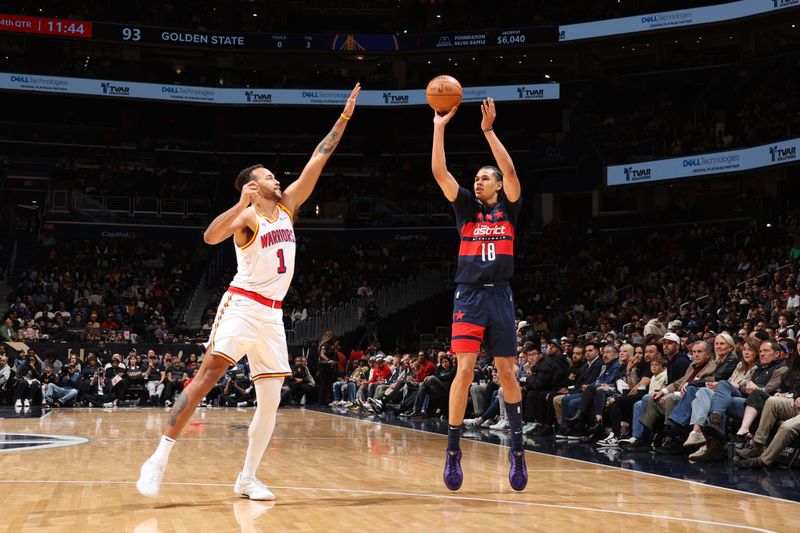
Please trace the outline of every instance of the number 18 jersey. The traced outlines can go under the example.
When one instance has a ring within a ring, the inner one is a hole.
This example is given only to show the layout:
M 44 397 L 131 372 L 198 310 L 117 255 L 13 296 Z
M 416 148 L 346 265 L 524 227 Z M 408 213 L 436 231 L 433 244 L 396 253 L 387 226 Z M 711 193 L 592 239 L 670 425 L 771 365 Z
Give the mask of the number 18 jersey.
M 251 206 L 247 208 L 254 211 L 258 224 L 258 228 L 249 242 L 240 247 L 234 243 L 237 261 L 237 272 L 231 283 L 232 286 L 254 292 L 276 301 L 282 301 L 288 291 L 294 273 L 296 250 L 296 244 L 291 215 L 283 205 L 279 204 L 277 220 L 270 220 Z
M 498 202 L 494 207 L 490 208 L 480 203 L 470 191 L 460 186 L 457 197 L 452 203 L 456 218 L 459 235 L 461 240 L 458 259 L 458 266 L 455 279 L 455 283 L 480 284 L 508 281 L 514 273 L 514 248 L 515 230 L 521 206 L 521 199 L 514 203 L 509 202 L 504 194 L 500 195 Z

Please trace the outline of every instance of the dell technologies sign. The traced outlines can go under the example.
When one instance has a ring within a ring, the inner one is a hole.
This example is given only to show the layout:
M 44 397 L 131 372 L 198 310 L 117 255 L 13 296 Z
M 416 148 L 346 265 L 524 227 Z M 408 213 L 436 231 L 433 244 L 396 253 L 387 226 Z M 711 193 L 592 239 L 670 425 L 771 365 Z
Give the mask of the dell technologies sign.
M 607 166 L 607 185 L 611 186 L 631 184 L 639 182 L 654 182 L 682 178 L 723 174 L 766 167 L 798 161 L 797 154 L 800 147 L 800 138 L 796 138 L 769 144 L 743 149 L 678 158 L 663 159 L 636 164 Z

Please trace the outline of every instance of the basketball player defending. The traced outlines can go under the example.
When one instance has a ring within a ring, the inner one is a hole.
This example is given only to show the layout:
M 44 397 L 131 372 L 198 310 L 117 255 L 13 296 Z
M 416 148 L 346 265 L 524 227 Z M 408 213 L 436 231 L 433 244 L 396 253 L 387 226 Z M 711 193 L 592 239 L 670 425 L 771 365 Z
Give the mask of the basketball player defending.
M 462 455 L 459 442 L 468 393 L 480 344 L 484 342 L 488 353 L 493 356 L 505 397 L 507 413 L 512 434 L 509 481 L 514 490 L 521 491 L 526 487 L 528 477 L 522 441 L 521 391 L 513 371 L 517 351 L 513 297 L 509 282 L 514 270 L 514 242 L 515 228 L 521 205 L 521 186 L 509 154 L 492 129 L 496 113 L 493 98 L 482 101 L 481 128 L 489 144 L 497 165 L 480 167 L 474 179 L 473 192 L 459 185 L 447 168 L 444 147 L 445 128 L 458 109 L 454 108 L 444 116 L 434 115 L 432 166 L 434 177 L 454 209 L 461 242 L 459 252 L 453 315 L 451 349 L 456 355 L 458 363 L 457 374 L 450 389 L 448 441 L 443 477 L 445 485 L 451 490 L 458 490 L 462 486 L 463 472 L 460 463 Z
M 324 167 L 340 140 L 355 107 L 360 88 L 358 83 L 348 98 L 343 112 L 328 134 L 317 147 L 297 180 L 283 192 L 274 174 L 260 164 L 246 168 L 237 177 L 235 185 L 242 195 L 236 205 L 216 218 L 205 231 L 204 239 L 207 244 L 218 244 L 233 236 L 238 268 L 232 283 L 220 302 L 206 352 L 196 376 L 178 398 L 169 415 L 168 427 L 155 452 L 142 466 L 137 488 L 144 496 L 157 497 L 172 447 L 197 406 L 229 367 L 247 353 L 257 397 L 257 407 L 249 429 L 249 442 L 243 469 L 237 478 L 233 491 L 254 500 L 275 500 L 274 494 L 256 478 L 256 471 L 273 433 L 283 378 L 291 375 L 280 302 L 288 290 L 293 275 L 296 249 L 292 216 L 311 194 Z

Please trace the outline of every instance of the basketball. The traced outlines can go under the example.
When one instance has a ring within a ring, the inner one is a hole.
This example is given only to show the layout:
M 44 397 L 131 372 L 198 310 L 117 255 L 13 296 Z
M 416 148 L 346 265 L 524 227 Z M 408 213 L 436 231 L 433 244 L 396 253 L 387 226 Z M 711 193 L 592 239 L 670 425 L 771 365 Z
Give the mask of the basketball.
M 428 84 L 426 90 L 426 99 L 429 105 L 436 111 L 440 113 L 446 113 L 461 102 L 463 95 L 463 90 L 461 84 L 454 77 L 447 75 L 439 75 L 431 80 Z

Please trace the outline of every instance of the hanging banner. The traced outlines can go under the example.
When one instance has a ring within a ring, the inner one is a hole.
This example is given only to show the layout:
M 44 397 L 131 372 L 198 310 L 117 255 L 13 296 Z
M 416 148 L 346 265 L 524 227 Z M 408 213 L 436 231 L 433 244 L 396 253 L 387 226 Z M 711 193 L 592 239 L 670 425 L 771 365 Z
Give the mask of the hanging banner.
M 233 105 L 344 105 L 351 90 L 309 89 L 256 89 L 222 88 L 156 84 L 146 83 L 46 76 L 29 74 L 0 73 L 0 89 L 11 90 L 99 96 L 115 98 L 130 98 L 171 101 Z M 464 103 L 478 102 L 490 96 L 499 101 L 522 101 L 557 100 L 560 96 L 560 87 L 558 83 L 471 87 L 464 87 Z M 358 106 L 375 107 L 427 106 L 424 89 L 399 91 L 361 90 Z
M 608 186 L 629 185 L 639 183 L 646 183 L 692 177 L 697 177 L 743 171 L 797 161 L 798 152 L 800 148 L 800 137 L 745 149 L 703 154 L 624 165 L 608 166 L 606 172 L 607 176 L 606 181 Z

